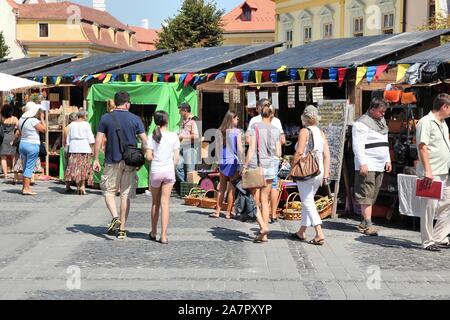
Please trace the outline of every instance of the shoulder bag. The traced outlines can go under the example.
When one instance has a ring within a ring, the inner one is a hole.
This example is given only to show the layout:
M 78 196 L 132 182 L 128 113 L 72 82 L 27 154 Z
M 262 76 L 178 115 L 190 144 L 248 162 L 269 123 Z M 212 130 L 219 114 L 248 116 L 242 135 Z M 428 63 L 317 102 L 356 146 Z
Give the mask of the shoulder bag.
M 145 157 L 141 149 L 133 145 L 126 145 L 125 142 L 126 140 L 119 123 L 113 113 L 110 113 L 116 126 L 116 132 L 118 137 L 120 150 L 124 161 L 127 166 L 136 167 L 142 167 L 145 163 Z
M 15 138 L 12 144 L 12 146 L 17 147 L 19 147 L 21 138 L 22 131 L 25 124 L 30 118 L 26 118 L 22 124 L 20 128 L 20 135 L 19 137 L 15 136 L 17 137 Z
M 257 144 L 256 148 L 257 156 L 257 168 L 251 169 L 246 170 L 242 176 L 242 187 L 245 189 L 250 189 L 261 188 L 266 186 L 266 181 L 264 175 L 264 171 L 261 165 L 260 160 L 260 156 L 259 151 L 260 153 L 259 129 L 255 124 L 255 129 Z
M 293 181 L 303 181 L 311 179 L 321 174 L 318 157 L 317 156 L 316 150 L 314 150 L 315 142 L 314 144 L 314 139 L 312 131 L 308 128 L 310 134 L 308 146 L 312 140 L 312 147 L 305 157 L 301 157 L 293 166 L 290 176 Z

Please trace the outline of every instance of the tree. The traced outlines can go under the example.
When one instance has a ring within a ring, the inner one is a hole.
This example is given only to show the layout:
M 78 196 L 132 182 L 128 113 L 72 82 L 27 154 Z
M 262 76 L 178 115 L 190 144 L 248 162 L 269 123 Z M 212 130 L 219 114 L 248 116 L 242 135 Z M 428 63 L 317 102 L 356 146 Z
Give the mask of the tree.
M 419 28 L 420 31 L 433 30 L 439 30 L 446 29 L 450 28 L 450 15 L 447 16 L 440 13 L 437 13 L 435 17 L 430 18 L 428 22 L 424 25 Z M 443 36 L 442 38 L 442 42 L 445 43 L 450 42 L 450 37 L 448 36 Z
M 0 31 L 0 58 L 4 58 L 7 57 L 10 53 L 9 47 L 6 44 L 5 39 L 3 35 L 3 31 Z
M 184 0 L 181 8 L 175 17 L 166 19 L 162 26 L 162 30 L 159 34 L 159 39 L 156 44 L 157 49 L 168 49 L 173 52 L 189 48 L 200 47 L 207 47 L 220 46 L 223 41 L 223 31 L 221 19 L 224 12 L 223 10 L 218 10 L 215 2 L 206 2 L 203 0 Z

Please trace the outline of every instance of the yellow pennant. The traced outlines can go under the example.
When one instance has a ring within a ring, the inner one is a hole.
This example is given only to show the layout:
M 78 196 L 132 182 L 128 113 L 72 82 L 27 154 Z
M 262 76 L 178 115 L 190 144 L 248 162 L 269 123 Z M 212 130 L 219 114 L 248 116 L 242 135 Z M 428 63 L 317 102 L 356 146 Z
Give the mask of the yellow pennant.
M 399 64 L 398 66 L 398 70 L 396 82 L 398 82 L 404 78 L 407 71 L 407 69 L 411 66 L 408 64 Z
M 136 78 L 136 82 L 142 82 L 142 76 L 141 75 L 137 75 Z
M 233 76 L 234 76 L 234 72 L 228 72 L 226 76 L 225 83 L 230 83 Z
M 307 70 L 305 69 L 298 69 L 299 77 L 300 75 L 300 80 L 303 81 L 305 80 Z
M 287 66 L 284 65 L 282 66 L 278 69 L 277 68 L 277 72 L 282 72 L 286 71 L 287 67 Z
M 107 74 L 107 75 L 103 81 L 104 84 L 109 83 L 111 81 L 112 75 L 113 74 Z
M 153 73 L 153 81 L 151 82 L 157 82 L 158 80 L 159 74 L 157 73 Z
M 258 82 L 258 84 L 262 82 L 262 76 L 263 72 L 261 71 L 255 71 L 255 79 L 257 84 Z M 259 90 L 260 88 L 258 85 L 257 89 Z
M 175 77 L 175 82 L 178 83 L 179 83 L 181 75 L 180 74 L 176 74 Z
M 84 75 L 78 80 L 80 81 L 84 80 L 87 76 L 88 75 Z
M 59 85 L 61 83 L 62 79 L 62 77 L 60 76 L 58 76 L 56 81 L 55 84 L 55 85 Z
M 362 80 L 366 74 L 367 73 L 368 67 L 358 67 L 357 70 L 357 74 L 356 85 L 358 85 Z
M 47 78 L 45 75 L 43 78 L 43 83 L 46 84 L 47 84 Z
M 127 82 L 129 81 L 129 75 L 128 74 L 124 74 L 124 81 Z

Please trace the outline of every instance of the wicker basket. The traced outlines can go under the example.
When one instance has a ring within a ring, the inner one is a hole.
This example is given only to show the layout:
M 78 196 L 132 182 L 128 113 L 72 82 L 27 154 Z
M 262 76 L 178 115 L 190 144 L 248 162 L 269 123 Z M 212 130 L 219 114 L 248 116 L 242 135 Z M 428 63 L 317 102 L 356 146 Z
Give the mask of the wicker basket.
M 204 196 L 206 192 L 203 189 L 199 188 L 192 188 L 187 196 L 184 197 L 185 203 L 183 204 L 190 206 L 198 206 L 200 203 L 200 198 Z
M 207 191 L 206 191 L 203 196 L 199 199 L 200 201 L 199 205 L 197 205 L 201 208 L 208 209 L 216 209 L 217 203 L 217 191 L 212 189 Z M 207 195 L 208 193 L 212 193 L 210 192 L 214 192 L 214 197 L 212 198 L 208 198 Z
M 316 196 L 315 198 L 316 202 L 316 206 L 318 210 L 321 219 L 323 220 L 328 218 L 331 217 L 334 203 L 333 200 L 328 197 L 324 197 Z
M 300 202 L 295 202 L 294 199 L 297 198 L 300 200 L 300 197 L 298 193 L 293 193 L 291 194 L 290 194 L 286 202 L 285 209 L 281 212 L 283 212 L 283 216 L 285 220 L 289 220 L 296 221 L 301 220 L 301 202 L 300 204 L 300 208 L 296 207 L 295 207 Z

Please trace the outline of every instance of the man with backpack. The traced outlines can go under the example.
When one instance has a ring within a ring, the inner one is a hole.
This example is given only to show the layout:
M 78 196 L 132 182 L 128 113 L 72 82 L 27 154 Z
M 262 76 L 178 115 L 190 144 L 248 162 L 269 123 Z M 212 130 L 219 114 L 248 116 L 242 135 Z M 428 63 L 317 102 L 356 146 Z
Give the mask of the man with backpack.
M 105 202 L 113 218 L 107 229 L 108 235 L 113 235 L 118 228 L 119 230 L 117 235 L 118 239 L 126 239 L 125 225 L 130 209 L 130 199 L 134 197 L 136 192 L 137 184 L 136 166 L 127 165 L 129 152 L 133 150 L 137 144 L 137 135 L 140 139 L 142 144 L 142 149 L 144 153 L 147 145 L 147 138 L 142 120 L 137 116 L 129 112 L 130 104 L 130 95 L 126 92 L 119 92 L 114 95 L 115 107 L 113 111 L 102 116 L 98 128 L 94 153 L 94 171 L 101 172 L 101 166 L 99 162 L 99 153 L 105 138 L 107 139 L 105 151 L 105 166 L 101 183 L 101 187 L 105 194 Z M 120 190 L 120 219 L 117 210 L 115 200 L 117 190 Z

